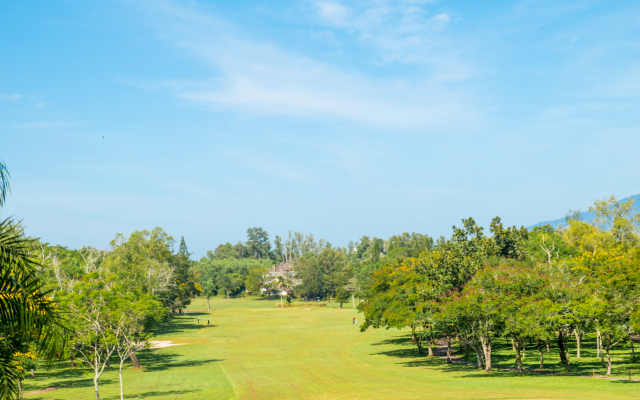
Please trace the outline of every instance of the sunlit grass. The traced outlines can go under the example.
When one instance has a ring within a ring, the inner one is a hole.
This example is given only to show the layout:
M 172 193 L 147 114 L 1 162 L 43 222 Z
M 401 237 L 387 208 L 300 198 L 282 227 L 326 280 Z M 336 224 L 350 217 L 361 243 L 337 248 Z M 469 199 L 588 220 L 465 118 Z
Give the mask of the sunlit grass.
M 194 312 L 176 317 L 160 331 L 158 338 L 186 344 L 140 354 L 143 371 L 135 371 L 128 367 L 125 373 L 125 398 L 168 399 L 284 398 L 363 399 L 392 399 L 427 398 L 432 399 L 537 398 L 613 399 L 638 398 L 640 383 L 574 377 L 528 375 L 519 378 L 511 371 L 498 371 L 488 374 L 469 366 L 448 365 L 436 357 L 430 358 L 417 354 L 407 332 L 395 330 L 373 330 L 363 333 L 351 323 L 354 316 L 363 318 L 351 308 L 311 307 L 308 311 L 301 307 L 279 309 L 274 306 L 280 299 L 241 298 L 228 300 L 217 298 L 211 304 L 211 313 Z M 27 399 L 93 399 L 93 378 L 77 370 L 59 367 L 50 372 L 38 371 L 36 380 L 30 379 L 25 384 L 25 390 L 29 391 L 54 386 L 63 386 L 52 392 L 30 395 Z M 101 378 L 101 399 L 120 398 L 116 365 Z M 514 365 L 509 344 L 497 343 L 496 363 L 500 365 Z M 524 361 L 530 369 L 536 367 L 537 354 L 528 351 Z M 202 309 L 203 299 L 198 299 L 190 306 L 190 310 Z M 549 367 L 553 362 L 553 350 L 549 357 Z M 588 363 L 585 359 L 577 362 L 579 366 Z M 201 325 L 195 324 L 199 315 Z

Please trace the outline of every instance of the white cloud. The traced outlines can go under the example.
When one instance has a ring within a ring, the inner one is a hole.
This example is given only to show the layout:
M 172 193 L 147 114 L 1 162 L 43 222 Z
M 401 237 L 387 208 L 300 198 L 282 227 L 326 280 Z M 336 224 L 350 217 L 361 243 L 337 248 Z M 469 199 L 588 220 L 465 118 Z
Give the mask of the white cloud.
M 335 118 L 360 122 L 378 127 L 430 131 L 473 125 L 483 110 L 476 107 L 478 100 L 463 90 L 448 86 L 449 82 L 465 79 L 468 74 L 454 63 L 439 58 L 436 62 L 438 71 L 428 77 L 419 79 L 395 78 L 375 78 L 357 71 L 342 68 L 285 51 L 271 45 L 243 38 L 234 28 L 212 16 L 201 12 L 196 8 L 183 8 L 168 2 L 153 2 L 154 6 L 147 9 L 164 37 L 176 45 L 188 49 L 210 62 L 218 78 L 196 82 L 167 81 L 160 84 L 183 99 L 203 104 L 215 110 L 231 110 L 243 113 L 301 116 L 325 119 Z M 410 48 L 423 45 L 426 39 L 418 36 L 410 36 L 403 38 L 383 36 L 377 39 L 382 46 Z M 323 3 L 328 16 L 347 13 L 332 3 Z M 373 11 L 367 18 L 377 19 Z M 432 54 L 433 61 L 441 56 Z
M 341 25 L 345 23 L 347 18 L 348 13 L 348 9 L 340 4 L 332 2 L 317 2 L 314 8 L 316 9 L 320 17 L 334 24 Z
M 23 96 L 19 94 L 12 94 L 0 93 L 0 99 L 10 101 L 10 102 L 14 102 L 20 100 Z

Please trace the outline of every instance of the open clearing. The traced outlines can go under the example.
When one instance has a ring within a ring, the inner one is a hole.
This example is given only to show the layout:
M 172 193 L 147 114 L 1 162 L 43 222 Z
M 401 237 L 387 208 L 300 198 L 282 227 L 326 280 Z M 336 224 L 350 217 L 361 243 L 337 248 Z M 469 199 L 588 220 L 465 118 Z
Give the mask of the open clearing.
M 437 357 L 418 356 L 406 331 L 390 330 L 371 330 L 362 334 L 351 322 L 353 317 L 364 319 L 351 308 L 340 313 L 336 308 L 300 307 L 276 309 L 274 301 L 257 299 L 212 300 L 210 312 L 199 312 L 178 316 L 166 325 L 155 340 L 182 344 L 140 353 L 143 371 L 134 371 L 128 362 L 124 374 L 126 398 L 165 399 L 310 399 L 412 399 L 417 398 L 444 399 L 637 399 L 640 395 L 640 383 L 636 382 L 557 376 L 515 376 L 514 372 L 502 371 L 486 374 L 466 365 L 448 365 Z M 27 380 L 24 386 L 25 392 L 41 391 L 27 395 L 26 399 L 93 399 L 92 376 L 67 368 L 60 368 L 47 372 L 38 370 L 36 379 Z M 119 399 L 119 387 L 116 362 L 111 370 L 106 372 L 101 379 L 101 399 Z M 194 301 L 192 308 L 202 308 L 201 301 Z M 45 392 L 41 390 L 56 386 L 56 390 Z M 269 310 L 273 312 L 253 312 L 258 310 Z M 196 325 L 197 316 L 202 324 Z

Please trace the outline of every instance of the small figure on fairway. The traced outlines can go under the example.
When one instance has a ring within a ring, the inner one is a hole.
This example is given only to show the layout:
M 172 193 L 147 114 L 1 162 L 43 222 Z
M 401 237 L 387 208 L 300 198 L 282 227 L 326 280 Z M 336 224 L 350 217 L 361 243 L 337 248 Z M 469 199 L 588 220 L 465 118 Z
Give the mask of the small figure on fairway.
M 209 320 L 207 320 L 207 325 L 209 325 Z
M 357 319 L 355 319 L 355 323 L 357 326 L 358 322 Z
M 354 316 L 352 323 L 352 324 L 356 324 L 356 319 Z
M 199 325 L 200 318 L 198 316 L 197 321 L 197 325 Z

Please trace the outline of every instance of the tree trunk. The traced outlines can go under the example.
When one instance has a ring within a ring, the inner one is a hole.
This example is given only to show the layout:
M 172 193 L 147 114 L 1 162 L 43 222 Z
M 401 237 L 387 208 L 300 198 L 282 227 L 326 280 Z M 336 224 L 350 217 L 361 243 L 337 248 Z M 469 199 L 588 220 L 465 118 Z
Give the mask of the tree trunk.
M 600 358 L 602 367 L 605 367 L 604 354 L 604 344 L 602 338 L 602 334 L 598 331 L 600 347 Z
M 539 369 L 543 370 L 544 368 L 544 359 L 542 347 L 542 346 L 539 340 L 538 342 L 538 346 L 540 361 L 540 365 Z
M 19 398 L 21 400 L 23 400 L 23 397 L 21 385 L 21 381 L 19 378 L 17 381 L 18 386 Z
M 468 357 L 469 355 L 469 353 L 468 349 L 469 347 L 467 342 L 465 340 L 464 345 L 464 351 L 465 357 Z
M 607 373 L 605 374 L 610 375 L 611 373 L 611 365 L 610 354 L 611 340 L 610 335 L 609 333 L 605 333 L 606 338 L 606 342 L 605 347 L 607 359 Z
M 32 378 L 35 378 L 35 372 L 33 367 L 31 370 L 31 374 Z M 632 362 L 635 362 L 635 357 L 634 355 L 634 361 Z M 633 344 L 632 346 L 632 351 L 633 349 Z
M 134 350 L 133 349 L 129 349 L 129 356 L 131 359 L 134 369 L 138 370 L 141 369 L 141 366 L 137 357 Z
M 485 367 L 485 372 L 491 372 L 491 345 L 490 338 L 486 338 L 486 339 L 482 336 L 480 336 L 480 340 L 484 357 L 485 363 L 484 361 Z
M 207 300 L 208 312 L 210 312 L 210 302 L 211 301 Z
M 458 334 L 457 338 L 459 345 L 459 350 L 462 355 L 463 352 L 463 345 L 462 341 L 459 336 Z
M 550 353 L 550 346 L 549 339 L 546 339 L 546 352 L 549 353 Z
M 563 334 L 561 330 L 560 330 L 558 334 L 558 338 L 557 342 L 559 347 L 559 352 L 561 363 L 566 365 L 567 361 L 565 353 L 564 344 Z
M 580 349 L 581 351 L 581 339 L 580 334 L 577 329 L 573 331 L 576 338 L 577 347 L 577 351 L 576 358 L 581 358 Z
M 432 347 L 433 341 L 433 337 L 431 332 L 428 337 L 428 356 L 434 356 Z
M 514 352 L 516 351 L 516 347 L 514 341 L 514 339 L 511 339 L 512 349 Z
M 481 353 L 479 348 L 475 348 L 477 349 L 474 349 L 476 353 L 477 359 L 477 361 L 478 369 L 482 369 L 483 365 Z
M 601 356 L 601 335 L 599 330 L 597 330 L 596 342 L 597 348 L 596 358 L 600 358 Z
M 229 291 L 225 289 L 226 293 L 227 299 L 229 299 Z
M 417 349 L 418 354 L 422 354 L 420 339 L 418 337 L 415 332 L 415 328 L 413 326 L 412 329 L 412 340 L 416 343 Z
M 451 340 L 450 336 L 447 336 L 447 363 L 452 363 L 451 356 Z
M 565 343 L 564 341 L 566 359 L 567 363 L 567 373 L 570 373 L 571 371 L 571 364 L 570 353 L 569 344 L 570 332 L 567 332 L 567 334 L 565 337 Z
M 98 378 L 96 375 L 94 378 L 95 396 L 96 400 L 99 400 L 99 395 L 98 382 Z
M 352 297 L 353 307 L 355 310 L 355 300 L 354 295 L 352 292 Z
M 516 349 L 516 366 L 519 377 L 523 375 L 522 367 L 521 352 L 521 341 L 517 340 L 515 345 Z M 513 340 L 512 338 L 512 342 L 513 344 Z
M 73 356 L 70 356 L 69 361 L 70 359 L 70 368 L 76 368 L 77 366 L 77 365 Z
M 122 372 L 123 360 L 121 360 L 119 370 L 120 387 L 120 391 L 121 399 L 122 400 L 124 399 L 123 392 L 123 385 Z

